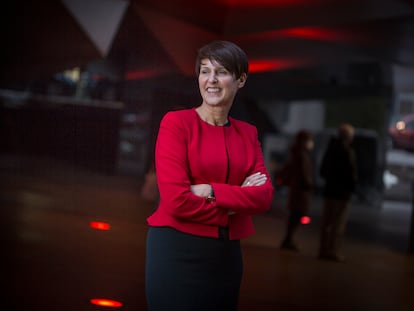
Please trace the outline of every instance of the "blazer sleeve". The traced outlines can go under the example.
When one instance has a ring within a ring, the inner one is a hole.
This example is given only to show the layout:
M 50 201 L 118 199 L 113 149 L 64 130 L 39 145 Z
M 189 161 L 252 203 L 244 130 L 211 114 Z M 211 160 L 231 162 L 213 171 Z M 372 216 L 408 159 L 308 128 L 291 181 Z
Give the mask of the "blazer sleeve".
M 241 214 L 252 215 L 261 213 L 266 211 L 270 208 L 273 198 L 274 190 L 269 173 L 266 168 L 260 143 L 258 139 L 256 127 L 254 129 L 252 142 L 252 146 L 254 155 L 254 162 L 253 169 L 245 177 L 257 172 L 266 174 L 267 178 L 266 183 L 261 186 L 249 186 L 233 185 L 218 183 L 212 183 L 212 185 L 216 199 L 217 207 L 224 209 L 233 211 Z
M 184 219 L 191 222 L 201 223 L 209 225 L 223 226 L 227 224 L 228 220 L 228 212 L 222 209 L 217 208 L 215 202 L 209 203 L 203 198 L 195 195 L 191 192 L 190 176 L 187 155 L 188 133 L 189 129 L 184 125 L 182 120 L 175 114 L 170 112 L 165 115 L 161 122 L 157 138 L 155 154 L 155 159 L 156 171 L 161 202 L 161 205 L 171 217 Z

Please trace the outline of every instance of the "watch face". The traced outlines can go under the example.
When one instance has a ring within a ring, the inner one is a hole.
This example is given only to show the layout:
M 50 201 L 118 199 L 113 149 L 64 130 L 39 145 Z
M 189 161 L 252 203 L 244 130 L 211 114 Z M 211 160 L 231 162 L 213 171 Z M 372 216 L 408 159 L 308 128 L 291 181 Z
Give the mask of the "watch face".
M 206 199 L 207 203 L 214 203 L 216 200 L 217 199 L 213 196 L 208 196 Z

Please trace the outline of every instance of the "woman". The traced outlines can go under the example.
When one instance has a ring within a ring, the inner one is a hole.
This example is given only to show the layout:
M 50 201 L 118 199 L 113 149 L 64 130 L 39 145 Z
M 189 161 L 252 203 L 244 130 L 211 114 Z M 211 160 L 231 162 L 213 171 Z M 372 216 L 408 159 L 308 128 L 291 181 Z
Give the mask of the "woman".
M 301 218 L 307 214 L 312 200 L 313 176 L 312 162 L 311 160 L 310 153 L 313 148 L 314 144 L 312 133 L 306 130 L 301 130 L 296 135 L 295 140 L 291 147 L 289 159 L 285 167 L 287 171 L 282 174 L 288 177 L 286 183 L 289 188 L 288 202 L 287 206 L 289 211 L 289 215 L 287 220 L 285 236 L 280 248 L 297 251 L 297 247 L 293 241 L 293 236 L 300 224 Z
M 203 104 L 195 108 L 169 112 L 162 118 L 156 144 L 155 161 L 160 197 L 159 207 L 148 219 L 149 228 L 147 239 L 146 268 L 146 288 L 147 304 L 150 311 L 163 310 L 237 310 L 239 292 L 243 269 L 240 240 L 254 233 L 251 216 L 266 211 L 270 206 L 273 195 L 273 188 L 266 170 L 256 128 L 248 123 L 230 117 L 229 113 L 238 90 L 245 85 L 248 72 L 247 56 L 237 45 L 226 41 L 214 41 L 199 49 L 196 61 L 196 72 Z

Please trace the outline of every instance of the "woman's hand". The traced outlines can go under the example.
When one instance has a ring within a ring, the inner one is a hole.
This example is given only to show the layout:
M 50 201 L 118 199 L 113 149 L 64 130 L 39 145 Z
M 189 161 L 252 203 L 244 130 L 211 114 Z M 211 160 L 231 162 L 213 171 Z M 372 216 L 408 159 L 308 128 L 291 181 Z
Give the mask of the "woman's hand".
M 212 190 L 212 186 L 208 184 L 199 184 L 197 185 L 191 185 L 191 192 L 197 196 L 206 198 L 211 194 Z M 228 210 L 228 215 L 232 215 L 236 214 L 235 212 L 230 210 L 229 212 Z
M 259 186 L 264 185 L 267 179 L 266 175 L 259 172 L 258 172 L 246 177 L 246 178 L 241 186 L 243 187 L 250 186 Z
M 195 195 L 201 197 L 206 198 L 211 194 L 212 190 L 212 186 L 209 184 L 199 184 L 195 185 L 191 185 L 191 192 Z

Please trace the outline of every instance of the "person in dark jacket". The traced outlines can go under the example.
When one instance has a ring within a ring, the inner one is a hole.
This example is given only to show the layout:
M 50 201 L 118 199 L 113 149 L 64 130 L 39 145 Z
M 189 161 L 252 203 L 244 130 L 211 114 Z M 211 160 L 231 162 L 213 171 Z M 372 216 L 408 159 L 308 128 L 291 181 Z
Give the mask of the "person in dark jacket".
M 281 244 L 281 248 L 291 250 L 299 250 L 293 240 L 293 236 L 300 225 L 302 217 L 308 213 L 312 200 L 313 178 L 313 167 L 310 153 L 313 148 L 314 144 L 312 133 L 307 130 L 301 130 L 296 135 L 295 140 L 291 147 L 288 161 L 285 167 L 286 171 L 283 173 L 286 179 L 285 183 L 289 189 L 288 202 L 287 206 L 289 211 L 286 227 L 285 236 Z
M 355 154 L 352 145 L 355 129 L 349 124 L 342 124 L 338 129 L 338 136 L 331 139 L 327 149 L 323 157 L 320 169 L 320 175 L 325 180 L 325 184 L 323 192 L 324 202 L 320 240 L 319 254 L 319 258 L 337 261 L 341 261 L 345 259 L 340 253 L 347 220 L 351 197 L 355 189 L 357 178 L 357 168 Z

